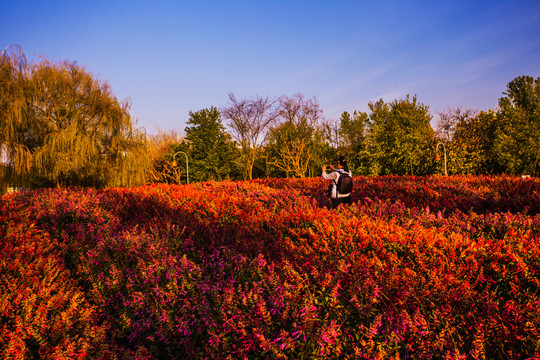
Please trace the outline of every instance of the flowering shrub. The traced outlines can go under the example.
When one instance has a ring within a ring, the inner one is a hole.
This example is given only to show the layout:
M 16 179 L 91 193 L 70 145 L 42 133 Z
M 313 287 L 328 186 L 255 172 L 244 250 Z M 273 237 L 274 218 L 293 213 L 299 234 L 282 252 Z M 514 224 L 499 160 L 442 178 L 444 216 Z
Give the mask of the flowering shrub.
M 2 309 L 0 354 L 8 358 L 38 354 L 44 357 L 169 358 L 247 359 L 268 358 L 391 358 L 432 359 L 534 358 L 540 356 L 540 319 L 539 180 L 506 177 L 401 177 L 355 178 L 354 204 L 337 210 L 328 210 L 323 179 L 272 179 L 247 182 L 209 182 L 181 186 L 155 185 L 129 189 L 58 189 L 34 191 L 3 197 L 0 230 L 2 238 Z M 9 259 L 26 245 L 32 246 L 17 263 Z M 31 311 L 39 305 L 49 312 L 46 323 L 41 312 Z M 16 288 L 18 295 L 8 295 Z
M 0 300 L 0 354 L 3 359 L 22 359 L 31 358 L 62 359 L 85 358 L 103 354 L 107 347 L 105 335 L 106 327 L 96 322 L 96 307 L 88 303 L 83 292 L 78 288 L 65 267 L 56 241 L 40 230 L 25 216 L 25 211 L 10 200 L 0 202 L 0 271 L 1 277 Z

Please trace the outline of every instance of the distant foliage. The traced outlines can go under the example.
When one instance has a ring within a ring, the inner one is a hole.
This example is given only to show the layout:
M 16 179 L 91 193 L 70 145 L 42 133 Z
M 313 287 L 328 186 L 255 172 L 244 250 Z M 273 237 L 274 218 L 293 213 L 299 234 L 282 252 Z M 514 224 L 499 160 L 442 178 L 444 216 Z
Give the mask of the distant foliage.
M 251 182 L 210 182 L 187 185 L 157 185 L 128 189 L 115 188 L 102 190 L 72 188 L 32 191 L 3 197 L 0 201 L 0 232 L 4 245 L 0 262 L 3 279 L 0 290 L 0 357 L 86 358 L 213 359 L 247 358 L 251 359 L 404 358 L 427 359 L 539 358 L 540 354 L 540 181 L 534 178 L 502 177 L 434 177 L 355 177 L 354 204 L 334 211 L 327 208 L 326 182 L 320 178 L 255 180 Z

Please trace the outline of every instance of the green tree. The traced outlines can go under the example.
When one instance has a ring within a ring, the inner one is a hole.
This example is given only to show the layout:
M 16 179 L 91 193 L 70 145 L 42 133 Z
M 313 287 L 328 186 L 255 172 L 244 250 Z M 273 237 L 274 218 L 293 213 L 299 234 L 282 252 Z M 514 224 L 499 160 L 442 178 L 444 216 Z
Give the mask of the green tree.
M 498 127 L 498 120 L 495 111 L 482 111 L 471 117 L 463 117 L 456 125 L 454 135 L 451 142 L 452 153 L 450 159 L 455 158 L 454 164 L 459 165 L 451 173 L 472 174 L 476 175 L 485 174 L 496 174 L 501 172 L 501 168 L 497 161 L 494 149 L 495 134 Z
M 423 175 L 432 173 L 435 143 L 434 132 L 430 124 L 431 118 L 427 106 L 417 102 L 416 95 L 411 99 L 408 94 L 405 99 L 395 101 L 389 104 L 381 100 L 369 103 L 371 127 L 369 137 L 369 151 L 373 154 L 374 160 L 372 167 L 372 173 L 381 175 L 396 174 Z
M 507 95 L 499 99 L 499 126 L 496 137 L 495 146 L 498 160 L 505 167 L 506 171 L 512 174 L 524 174 L 539 175 L 540 169 L 540 77 L 535 79 L 530 76 L 519 76 L 509 83 L 507 92 L 502 94 Z
M 147 160 L 145 135 L 134 128 L 129 112 L 130 104 L 126 101 L 120 103 L 112 93 L 109 85 L 96 79 L 82 67 L 67 61 L 52 63 L 45 59 L 31 67 L 21 66 L 20 57 L 1 57 L 2 88 L 9 91 L 0 93 L 1 131 L 2 157 L 4 161 L 3 180 L 22 186 L 78 185 L 83 186 L 127 186 L 144 183 Z
M 348 160 L 349 168 L 356 174 L 369 174 L 369 170 L 371 166 L 371 157 L 367 149 L 367 144 L 366 139 L 370 125 L 369 117 L 367 113 L 364 112 L 354 111 L 352 115 L 347 112 L 345 112 L 341 115 L 339 129 L 340 143 L 339 153 L 346 157 Z
M 235 160 L 240 157 L 239 150 L 223 126 L 220 113 L 216 107 L 211 108 L 189 113 L 190 118 L 185 129 L 185 142 L 173 148 L 173 154 L 177 151 L 185 151 L 189 157 L 189 167 L 190 181 L 222 180 L 232 178 L 236 178 L 240 175 L 236 165 Z

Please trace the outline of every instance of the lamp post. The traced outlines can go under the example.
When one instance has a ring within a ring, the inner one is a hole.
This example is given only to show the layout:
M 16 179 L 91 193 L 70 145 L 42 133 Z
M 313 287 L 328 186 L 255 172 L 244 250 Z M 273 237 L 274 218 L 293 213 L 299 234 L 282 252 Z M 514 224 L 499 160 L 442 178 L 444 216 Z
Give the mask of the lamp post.
M 179 151 L 175 153 L 173 157 L 173 164 L 171 164 L 175 167 L 177 166 L 177 162 L 176 162 L 175 158 L 177 154 L 181 153 L 185 156 L 186 160 L 186 168 L 187 184 L 189 184 L 189 170 L 188 161 L 188 157 L 186 153 L 182 151 Z
M 438 152 L 439 145 L 441 145 L 443 146 L 444 156 L 444 160 L 445 176 L 447 176 L 447 164 L 446 149 L 444 144 L 442 143 L 438 143 L 436 147 L 436 156 L 435 160 L 440 162 L 441 158 Z

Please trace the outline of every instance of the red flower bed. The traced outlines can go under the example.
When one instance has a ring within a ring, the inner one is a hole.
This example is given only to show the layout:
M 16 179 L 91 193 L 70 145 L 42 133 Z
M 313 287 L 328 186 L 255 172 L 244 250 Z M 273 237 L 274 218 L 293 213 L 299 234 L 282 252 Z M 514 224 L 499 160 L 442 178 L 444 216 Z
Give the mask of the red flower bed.
M 0 301 L 0 353 L 3 359 L 23 359 L 30 358 L 61 359 L 86 358 L 105 353 L 107 346 L 105 333 L 107 329 L 96 322 L 97 308 L 86 301 L 86 295 L 80 290 L 67 270 L 60 254 L 58 244 L 45 233 L 35 227 L 21 207 L 9 200 L 0 202 L 0 272 L 1 276 Z
M 25 310 L 26 322 L 5 305 L 14 301 L 3 281 L 2 293 L 1 337 L 10 341 L 0 345 L 0 354 L 10 357 L 20 353 L 56 357 L 62 344 L 72 344 L 69 357 L 154 358 L 394 358 L 429 359 L 532 358 L 540 356 L 540 317 L 539 182 L 535 179 L 500 177 L 402 177 L 356 178 L 353 205 L 334 211 L 326 208 L 325 183 L 322 179 L 274 179 L 249 182 L 213 182 L 179 186 L 158 185 L 129 189 L 86 190 L 82 189 L 41 190 L 4 197 L 0 223 L 3 239 L 2 274 L 9 274 L 9 291 L 19 287 L 19 307 L 33 308 L 36 299 L 46 304 L 61 294 L 60 306 L 69 306 L 71 313 L 45 306 L 54 336 L 44 337 L 46 329 L 19 336 L 26 349 L 16 350 L 11 339 L 19 329 L 35 329 L 43 315 Z M 16 267 L 8 260 L 25 242 L 46 251 L 25 253 Z M 27 286 L 28 282 L 43 282 L 57 290 L 41 293 L 39 288 Z M 79 321 L 75 327 L 64 325 L 65 318 Z

